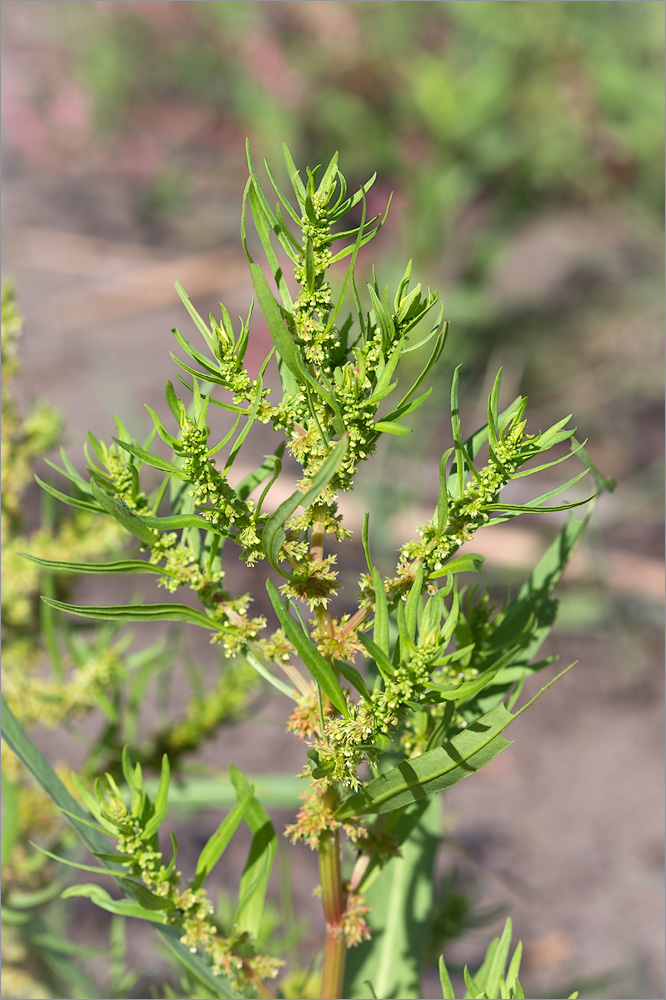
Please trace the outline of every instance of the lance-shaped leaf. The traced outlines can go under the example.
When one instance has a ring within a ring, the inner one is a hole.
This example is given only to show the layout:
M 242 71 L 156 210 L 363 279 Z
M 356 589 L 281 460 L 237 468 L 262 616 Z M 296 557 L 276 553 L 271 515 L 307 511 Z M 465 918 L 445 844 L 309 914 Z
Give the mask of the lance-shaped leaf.
M 367 701 L 371 701 L 371 695 L 359 671 L 352 665 L 336 658 L 335 663 L 336 667 L 340 672 L 355 688 Z
M 43 566 L 53 572 L 68 572 L 82 574 L 86 573 L 95 574 L 110 574 L 143 573 L 163 575 L 169 575 L 169 571 L 145 560 L 136 560 L 128 559 L 105 563 L 81 563 L 46 559 L 27 553 L 19 553 L 22 557 Z
M 35 475 L 35 480 L 42 489 L 50 495 L 64 503 L 75 508 L 92 512 L 101 513 L 102 509 L 99 505 L 67 495 L 58 490 L 50 484 L 42 480 L 39 476 Z
M 221 627 L 219 623 L 202 612 L 184 605 L 176 604 L 135 605 L 121 606 L 81 606 L 70 604 L 53 599 L 42 597 L 44 602 L 55 609 L 79 616 L 97 619 L 116 621 L 181 621 L 207 628 L 213 631 L 219 631 Z
M 149 908 L 136 901 L 129 899 L 114 900 L 104 888 L 95 884 L 85 883 L 71 886 L 63 891 L 62 898 L 67 899 L 79 897 L 88 898 L 99 907 L 115 915 L 145 920 L 159 924 L 164 923 L 163 909 Z M 135 883 L 126 886 L 127 889 L 134 888 Z M 131 880 L 122 880 L 127 883 Z
M 382 579 L 376 567 L 372 567 L 372 573 L 375 601 L 375 613 L 373 633 L 373 640 L 388 659 L 389 651 L 389 615 L 388 602 Z M 389 673 L 393 673 L 392 666 Z
M 280 572 L 279 559 L 279 553 L 286 536 L 283 527 L 284 523 L 295 511 L 301 505 L 305 507 L 312 503 L 333 478 L 340 466 L 345 456 L 347 448 L 347 439 L 345 435 L 335 446 L 313 479 L 308 490 L 295 492 L 281 504 L 265 525 L 262 538 L 262 544 L 267 557 L 272 566 Z
M 302 383 L 308 380 L 305 363 L 299 349 L 288 330 L 278 304 L 269 287 L 261 266 L 257 264 L 250 264 L 250 271 L 257 298 L 267 323 L 273 342 L 280 357 L 292 373 Z
M 368 869 L 374 877 L 363 881 L 360 888 L 370 908 L 368 920 L 372 938 L 349 950 L 345 973 L 344 997 L 368 997 L 366 982 L 371 981 L 377 997 L 384 998 L 422 997 L 420 980 L 429 936 L 427 930 L 433 907 L 436 880 L 435 867 L 442 826 L 441 803 L 431 799 L 412 809 L 402 825 L 409 830 L 409 837 L 404 837 L 397 826 L 389 830 L 383 827 L 394 843 L 402 843 L 399 856 L 392 858 L 379 873 L 377 867 L 372 872 L 372 861 Z
M 328 697 L 333 705 L 345 716 L 349 717 L 349 710 L 334 671 L 328 661 L 324 658 L 310 638 L 291 616 L 281 598 L 277 589 L 271 580 L 267 580 L 266 585 L 270 600 L 287 637 L 301 657 L 305 665 L 321 689 Z
M 345 801 L 336 812 L 336 817 L 341 820 L 370 813 L 384 813 L 400 808 L 452 785 L 482 768 L 510 744 L 500 733 L 514 719 L 501 702 L 490 712 L 442 746 L 402 763 L 378 777 Z
M 336 818 L 343 820 L 370 813 L 386 813 L 423 799 L 479 771 L 511 743 L 501 735 L 504 729 L 574 665 L 572 664 L 541 689 L 525 706 L 512 715 L 501 702 L 474 723 L 443 745 L 402 763 L 381 775 L 342 803 L 335 813 Z
M 270 476 L 274 475 L 275 471 L 280 469 L 281 465 L 281 459 L 286 445 L 282 442 L 273 454 L 265 457 L 265 461 L 252 473 L 248 475 L 235 487 L 235 491 L 241 500 L 245 500 L 256 488 Z
M 235 922 L 240 929 L 248 932 L 254 937 L 258 936 L 263 912 L 268 881 L 277 852 L 277 837 L 271 819 L 253 794 L 245 813 L 245 819 L 253 835 L 248 857 L 241 879 L 239 890 L 239 902 L 235 916 Z M 231 765 L 229 773 L 239 799 L 243 799 L 252 788 L 241 770 Z
M 172 462 L 155 455 L 137 444 L 122 440 L 115 437 L 112 439 L 122 448 L 146 464 L 159 470 L 168 472 L 175 477 L 186 481 L 188 477 L 183 470 Z
M 91 491 L 101 507 L 131 533 L 143 543 L 150 546 L 155 542 L 155 533 L 142 522 L 140 518 L 131 511 L 129 507 L 115 499 L 107 492 L 99 487 L 92 478 L 90 484 Z
M 201 852 L 197 861 L 195 877 L 192 887 L 194 891 L 199 889 L 207 876 L 221 857 L 246 813 L 254 794 L 254 786 L 248 785 L 241 794 L 237 791 L 238 800 L 207 842 Z
M 192 304 L 188 295 L 179 281 L 176 281 L 175 286 L 176 291 L 194 323 L 204 339 L 212 354 L 215 355 L 215 351 L 217 346 L 215 338 L 211 330 L 197 311 Z M 205 364 L 211 364 L 208 360 L 204 358 Z
M 300 384 L 307 383 L 321 396 L 334 413 L 336 425 L 340 434 L 343 429 L 342 414 L 333 394 L 324 384 L 323 377 L 320 372 L 320 381 L 316 380 L 310 373 L 298 347 L 287 328 L 279 306 L 269 287 L 261 266 L 256 264 L 250 264 L 250 271 L 257 298 L 265 318 L 274 344 L 279 357 Z
M 160 530 L 172 530 L 186 528 L 200 528 L 220 535 L 231 536 L 231 532 L 212 523 L 202 516 L 194 514 L 177 514 L 165 516 L 136 515 L 135 519 L 145 525 Z
M 451 574 L 463 572 L 479 572 L 481 569 L 485 560 L 485 556 L 475 553 L 466 553 L 450 560 L 440 569 L 430 573 L 428 579 L 436 579 Z
M 392 421 L 386 421 L 382 420 L 375 423 L 374 426 L 374 430 L 399 436 L 409 436 L 413 431 L 413 429 Z
M 360 631 L 356 634 L 365 647 L 368 653 L 374 660 L 378 670 L 385 681 L 389 680 L 395 674 L 395 669 L 390 659 L 380 646 L 367 635 Z

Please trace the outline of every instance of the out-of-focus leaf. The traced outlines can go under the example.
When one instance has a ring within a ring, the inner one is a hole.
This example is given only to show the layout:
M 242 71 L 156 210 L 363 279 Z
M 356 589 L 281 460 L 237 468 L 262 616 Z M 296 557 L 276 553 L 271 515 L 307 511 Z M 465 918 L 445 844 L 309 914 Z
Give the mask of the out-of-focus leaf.
M 197 861 L 193 889 L 198 889 L 224 852 L 245 815 L 254 793 L 253 787 L 249 785 L 238 797 L 237 802 L 209 839 L 201 851 Z
M 369 979 L 379 998 L 420 998 L 420 977 L 428 935 L 428 922 L 432 908 L 435 882 L 433 869 L 441 834 L 441 806 L 438 799 L 432 798 L 402 844 L 399 856 L 389 861 L 370 887 L 362 889 L 371 911 L 368 918 L 373 938 L 348 951 L 343 995 L 347 997 L 363 996 L 363 982 Z
M 258 937 L 268 882 L 277 851 L 277 839 L 274 827 L 268 815 L 254 795 L 252 797 L 245 813 L 245 818 L 253 834 L 249 855 L 241 879 L 239 890 L 239 902 L 235 916 L 235 922 L 240 929 L 248 931 L 253 937 Z M 244 798 L 250 786 L 242 772 L 237 767 L 230 767 L 229 772 L 232 781 L 240 798 Z

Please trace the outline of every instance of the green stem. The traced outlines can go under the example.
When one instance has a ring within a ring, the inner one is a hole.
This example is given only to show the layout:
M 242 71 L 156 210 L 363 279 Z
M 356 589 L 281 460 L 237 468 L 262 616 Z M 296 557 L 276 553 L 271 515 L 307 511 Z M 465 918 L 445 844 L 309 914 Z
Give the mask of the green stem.
M 337 831 L 328 830 L 321 835 L 318 848 L 323 907 L 326 924 L 326 932 L 321 989 L 321 1000 L 336 1000 L 342 996 L 346 954 L 346 943 L 343 926 L 345 904 L 342 879 L 339 836 Z

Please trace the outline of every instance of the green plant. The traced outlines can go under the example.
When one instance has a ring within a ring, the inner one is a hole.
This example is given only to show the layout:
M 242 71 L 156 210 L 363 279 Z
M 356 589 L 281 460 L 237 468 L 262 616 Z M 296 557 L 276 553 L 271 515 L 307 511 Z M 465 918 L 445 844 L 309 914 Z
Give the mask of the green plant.
M 366 218 L 366 196 L 374 178 L 350 196 L 335 155 L 326 168 L 308 169 L 302 179 L 285 145 L 285 163 L 294 196 L 287 197 L 265 164 L 278 201 L 273 209 L 259 183 L 248 145 L 249 176 L 243 200 L 241 233 L 256 296 L 274 344 L 256 375 L 245 366 L 252 310 L 236 332 L 226 309 L 204 321 L 178 283 L 177 292 L 207 348 L 206 354 L 173 330 L 187 361 L 175 357 L 189 403 L 167 382 L 168 424 L 148 406 L 154 429 L 144 443 L 134 440 L 120 421 L 112 445 L 89 436 L 86 479 L 65 456 L 60 471 L 77 491 L 71 498 L 44 482 L 47 493 L 123 527 L 146 556 L 93 564 L 28 556 L 54 573 L 150 574 L 167 592 L 190 591 L 197 604 L 168 602 L 95 607 L 44 597 L 50 609 L 110 622 L 177 621 L 205 628 L 228 657 L 244 661 L 293 704 L 286 727 L 305 743 L 305 800 L 287 835 L 318 852 L 325 930 L 319 996 L 361 996 L 368 980 L 376 996 L 417 996 L 428 936 L 403 951 L 432 910 L 433 845 L 440 827 L 437 793 L 479 770 L 510 744 L 501 734 L 554 680 L 514 712 L 526 679 L 554 661 L 537 657 L 556 615 L 552 593 L 587 522 L 569 518 L 514 598 L 496 605 L 484 587 L 459 582 L 482 571 L 483 557 L 462 549 L 483 528 L 529 513 L 566 511 L 586 504 L 592 496 L 551 503 L 590 475 L 596 491 L 613 486 L 601 477 L 565 418 L 543 432 L 528 432 L 522 397 L 500 409 L 500 371 L 487 401 L 487 423 L 468 437 L 462 436 L 456 367 L 451 386 L 451 445 L 439 460 L 437 504 L 432 516 L 400 547 L 392 574 L 382 575 L 371 555 L 372 534 L 383 529 L 366 514 L 361 539 L 366 568 L 360 575 L 356 605 L 340 590 L 336 548 L 349 548 L 350 532 L 343 524 L 337 497 L 353 488 L 358 466 L 372 456 L 383 434 L 409 435 L 408 419 L 430 397 L 425 382 L 444 350 L 447 328 L 435 294 L 412 282 L 409 263 L 393 295 L 374 276 L 362 295 L 355 278 L 358 253 L 382 228 L 387 214 Z M 111 913 L 151 921 L 192 978 L 217 997 L 273 996 L 264 983 L 279 974 L 282 959 L 269 953 L 262 918 L 278 837 L 252 783 L 233 762 L 228 772 L 235 802 L 199 855 L 193 877 L 183 886 L 173 834 L 169 860 L 158 837 L 169 807 L 170 754 L 163 754 L 159 782 L 150 786 L 126 747 L 120 772 L 97 779 L 94 795 L 76 775 L 73 779 L 84 813 L 6 709 L 5 737 L 83 836 L 101 865 L 77 867 L 114 876 L 128 898 L 115 901 L 98 883 L 70 887 L 65 896 L 83 895 Z M 242 821 L 251 828 L 252 841 L 231 922 L 207 897 L 207 879 Z M 521 996 L 515 958 L 503 980 L 510 928 L 468 988 L 475 997 L 501 987 L 503 996 Z M 248 565 L 268 564 L 267 596 L 227 591 L 223 563 L 232 544 Z M 573 456 L 583 462 L 580 471 L 528 501 L 503 500 L 505 486 L 552 469 Z M 256 422 L 270 424 L 284 440 L 252 473 L 236 477 L 234 463 Z M 285 450 L 298 467 L 298 487 L 276 507 L 270 491 L 286 465 Z M 278 298 L 252 253 L 246 227 L 249 209 Z M 400 385 L 400 364 L 407 354 L 429 348 L 417 376 Z M 230 414 L 231 428 L 211 444 L 212 406 Z M 273 404 L 267 383 L 270 362 L 276 360 L 282 397 Z M 341 261 L 349 261 L 336 295 L 327 272 Z M 268 635 L 266 614 L 250 615 L 252 600 L 276 617 Z M 292 296 L 284 262 L 290 262 L 298 294 Z M 293 987 L 285 977 L 279 987 L 285 997 Z M 347 949 L 358 951 L 345 972 Z M 452 995 L 443 970 L 444 995 Z

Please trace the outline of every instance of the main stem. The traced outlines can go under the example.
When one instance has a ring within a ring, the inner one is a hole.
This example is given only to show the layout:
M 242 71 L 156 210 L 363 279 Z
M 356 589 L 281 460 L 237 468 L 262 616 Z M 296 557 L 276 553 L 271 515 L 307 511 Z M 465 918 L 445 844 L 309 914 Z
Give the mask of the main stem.
M 323 907 L 326 924 L 326 931 L 321 990 L 321 1000 L 335 1000 L 342 997 L 343 984 L 346 956 L 346 943 L 343 926 L 345 904 L 342 880 L 339 836 L 337 830 L 333 831 L 328 830 L 321 835 L 318 848 Z
M 343 925 L 345 908 L 345 897 L 342 878 L 339 830 L 326 830 L 319 838 L 318 851 L 322 899 L 326 928 L 321 990 L 321 1000 L 336 1000 L 342 996 L 346 954 L 346 942 Z M 325 533 L 325 509 L 318 504 L 314 510 L 309 554 L 312 561 L 323 559 Z M 318 621 L 322 631 L 332 636 L 334 630 L 333 621 L 327 609 L 320 606 L 316 611 Z M 329 788 L 325 794 L 327 804 L 332 812 L 338 804 L 338 794 L 336 788 Z

